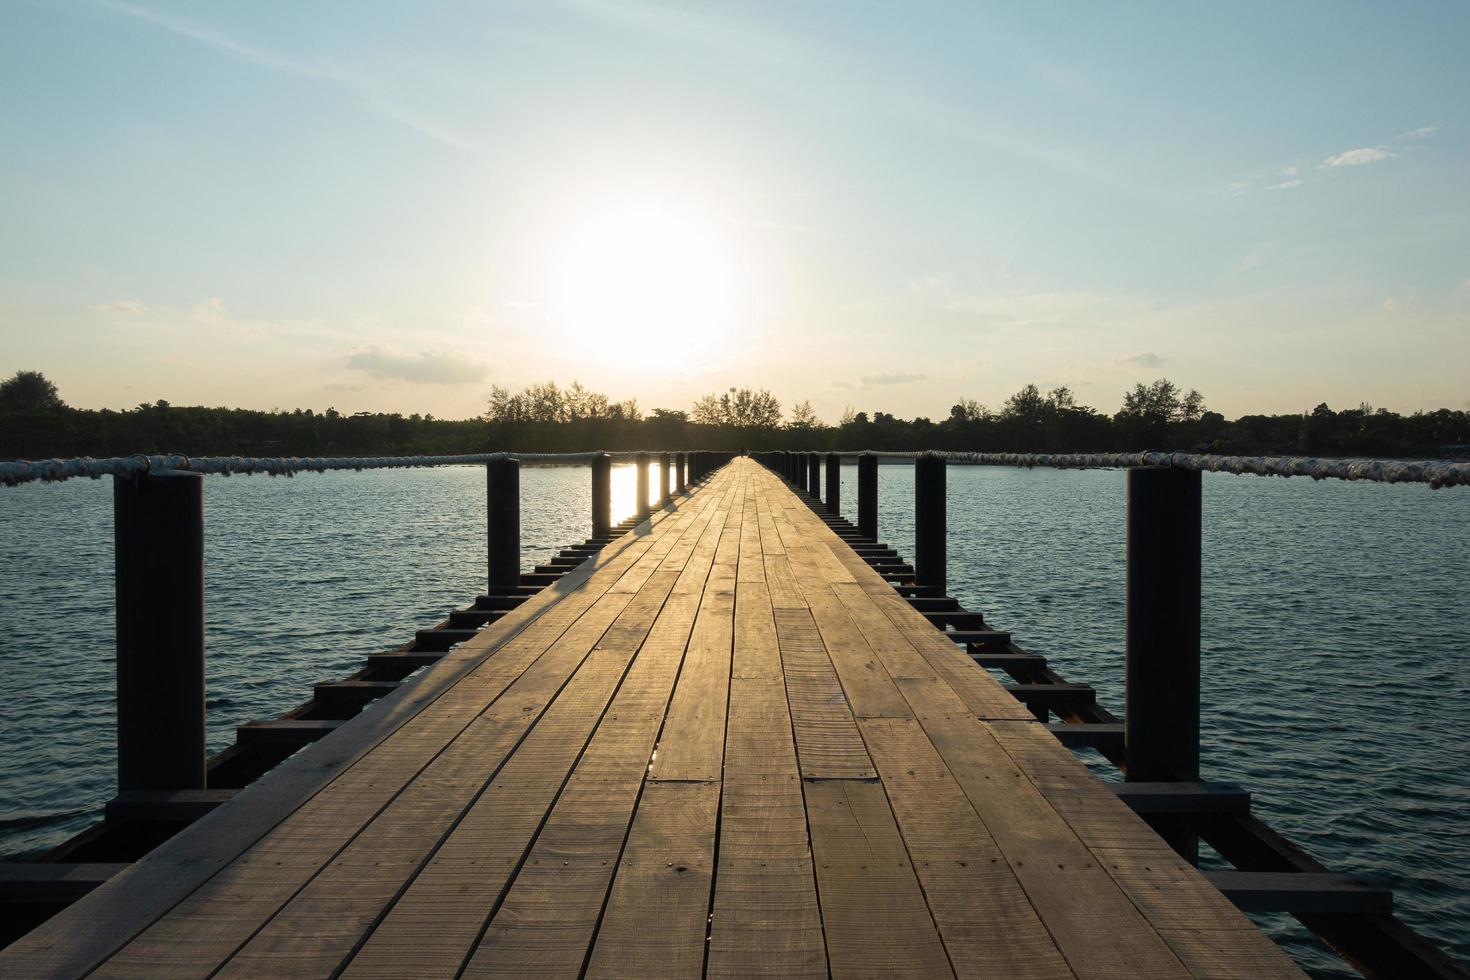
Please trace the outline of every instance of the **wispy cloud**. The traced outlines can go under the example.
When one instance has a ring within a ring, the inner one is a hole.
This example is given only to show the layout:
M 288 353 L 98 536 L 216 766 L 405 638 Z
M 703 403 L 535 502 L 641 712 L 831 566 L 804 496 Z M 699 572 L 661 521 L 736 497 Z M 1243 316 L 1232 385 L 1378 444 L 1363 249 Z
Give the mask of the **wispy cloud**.
M 928 375 L 913 373 L 895 372 L 861 377 L 861 382 L 865 385 L 876 385 L 880 386 L 906 384 L 926 380 Z
M 137 300 L 127 299 L 120 299 L 107 303 L 92 305 L 93 311 L 103 313 L 117 313 L 129 315 L 140 315 L 148 311 L 147 305 Z
M 352 352 L 347 359 L 347 367 L 367 373 L 376 378 L 402 380 L 414 383 L 455 385 L 481 381 L 489 372 L 489 367 L 455 352 L 427 351 L 416 353 L 401 353 L 374 346 Z
M 410 109 L 382 95 L 371 79 L 328 61 L 283 55 L 254 46 L 214 30 L 150 8 L 121 0 L 100 0 L 103 6 L 175 35 L 206 46 L 227 55 L 275 72 L 299 78 L 322 81 L 344 87 L 374 110 L 394 121 L 433 140 L 463 151 L 483 152 L 483 146 L 457 133 L 440 122 Z
M 1168 358 L 1152 352 L 1140 352 L 1140 353 L 1121 359 L 1121 364 L 1152 369 L 1160 368 L 1167 362 Z
M 1329 157 L 1324 160 L 1323 166 L 1331 167 L 1360 166 L 1388 159 L 1396 155 L 1387 146 L 1382 145 L 1352 149 Z
M 1355 167 L 1380 162 L 1419 150 L 1422 143 L 1438 133 L 1440 126 L 1425 126 L 1398 134 L 1395 144 L 1379 144 L 1351 149 L 1328 156 L 1314 168 L 1317 172 L 1349 167 Z M 1298 164 L 1289 164 L 1273 172 L 1259 172 L 1248 178 L 1232 181 L 1227 185 L 1231 196 L 1242 197 L 1257 189 L 1268 191 L 1287 191 L 1303 186 L 1313 175 L 1313 168 L 1304 169 Z

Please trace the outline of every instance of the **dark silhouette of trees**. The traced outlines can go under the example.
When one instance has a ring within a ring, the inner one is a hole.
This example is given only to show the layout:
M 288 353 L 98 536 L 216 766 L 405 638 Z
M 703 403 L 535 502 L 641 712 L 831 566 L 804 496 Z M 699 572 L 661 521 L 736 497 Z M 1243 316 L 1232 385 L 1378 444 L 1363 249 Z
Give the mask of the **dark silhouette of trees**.
M 40 411 L 66 408 L 55 385 L 39 371 L 19 370 L 10 378 L 0 383 L 0 412 Z
M 1080 403 L 1065 386 L 1044 393 L 1035 385 L 1025 385 L 993 410 L 971 399 L 958 399 L 939 421 L 846 408 L 836 425 L 825 425 L 807 401 L 796 402 L 784 423 L 781 402 L 765 389 L 733 388 L 699 398 L 689 411 L 661 408 L 644 413 L 634 400 L 617 401 L 574 382 L 564 388 L 549 380 L 517 391 L 493 387 L 483 416 L 465 420 L 440 420 L 428 415 L 303 410 L 264 412 L 239 409 L 175 406 L 160 400 L 123 411 L 70 409 L 40 372 L 22 371 L 0 385 L 0 455 L 23 458 L 177 452 L 193 455 L 333 455 L 474 453 L 498 448 L 524 452 L 568 452 L 594 450 L 777 449 L 830 451 L 943 449 L 969 451 L 1052 452 L 1178 450 L 1230 453 L 1306 453 L 1328 455 L 1421 455 L 1470 454 L 1470 413 L 1446 409 L 1403 416 L 1364 404 L 1336 412 L 1324 403 L 1303 414 L 1250 415 L 1231 421 L 1208 409 L 1198 391 L 1183 391 L 1166 378 L 1133 387 L 1112 417 Z

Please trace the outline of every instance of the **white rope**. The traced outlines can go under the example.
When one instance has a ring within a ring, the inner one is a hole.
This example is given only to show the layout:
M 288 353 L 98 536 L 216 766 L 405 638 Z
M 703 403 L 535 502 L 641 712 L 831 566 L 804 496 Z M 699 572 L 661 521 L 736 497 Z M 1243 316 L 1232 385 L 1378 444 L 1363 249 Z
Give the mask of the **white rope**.
M 221 475 L 265 473 L 271 475 L 291 476 L 299 472 L 429 467 L 460 465 L 481 465 L 511 457 L 525 463 L 589 464 L 600 453 L 517 453 L 497 452 L 484 454 L 452 455 L 347 457 L 192 457 L 181 455 L 140 455 L 99 459 L 87 457 L 30 461 L 25 460 L 0 462 L 0 483 L 9 486 L 35 481 L 53 482 L 81 477 L 126 476 L 157 470 L 178 470 Z M 619 451 L 607 454 L 615 460 L 629 460 L 638 456 L 636 452 Z M 650 458 L 656 459 L 659 454 L 650 452 Z
M 913 459 L 927 454 L 953 462 L 985 465 L 1058 468 L 1108 468 L 1150 466 L 1168 466 L 1190 470 L 1285 477 L 1307 476 L 1317 480 L 1329 478 L 1392 483 L 1403 482 L 1427 483 L 1434 488 L 1457 485 L 1470 485 L 1470 462 L 1443 460 L 1402 460 L 1355 458 L 1328 458 L 1297 456 L 1235 456 L 1161 452 L 1050 454 L 953 452 L 899 452 L 875 451 L 870 454 L 882 458 Z

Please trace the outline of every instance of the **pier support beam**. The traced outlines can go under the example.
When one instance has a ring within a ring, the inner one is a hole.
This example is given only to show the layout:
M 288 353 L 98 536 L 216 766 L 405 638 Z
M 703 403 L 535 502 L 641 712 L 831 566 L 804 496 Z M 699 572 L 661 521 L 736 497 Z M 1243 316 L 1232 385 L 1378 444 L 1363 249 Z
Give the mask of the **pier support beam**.
M 488 580 L 489 590 L 492 594 L 498 590 L 514 589 L 519 586 L 521 570 L 520 539 L 520 505 L 519 460 L 511 457 L 487 464 L 487 528 Z
M 649 491 L 649 476 L 650 454 L 641 452 L 636 455 L 635 461 L 636 473 L 636 488 L 635 513 L 638 518 L 646 517 L 650 512 L 648 499 Z
M 665 452 L 660 455 L 660 492 L 659 503 L 660 507 L 669 505 L 672 498 L 672 454 Z
M 609 537 L 611 532 L 611 456 L 606 453 L 600 453 L 591 461 L 591 506 L 592 538 L 597 539 Z
M 807 491 L 815 499 L 820 500 L 821 480 L 821 456 L 815 452 L 806 453 L 807 467 Z
M 827 513 L 834 515 L 840 515 L 841 487 L 840 455 L 836 453 L 829 453 L 826 457 L 826 489 L 825 500 Z
M 687 472 L 688 452 L 680 452 L 676 454 L 676 488 L 678 492 L 683 493 L 686 489 L 688 484 L 687 479 Z
M 118 779 L 119 791 L 205 788 L 206 774 L 204 643 L 203 503 L 202 474 L 180 471 L 161 471 L 114 479 Z
M 1201 473 L 1166 467 L 1141 467 L 1128 470 L 1127 543 L 1125 762 L 1128 782 L 1198 781 L 1200 764 Z M 1196 836 L 1165 818 L 1155 827 L 1186 859 L 1197 859 Z
M 947 543 L 946 539 L 947 505 L 947 460 L 937 453 L 925 453 L 915 460 L 914 474 L 915 496 L 915 581 L 918 585 L 935 588 L 940 596 L 947 595 Z
M 861 535 L 873 541 L 878 540 L 878 516 L 877 457 L 870 453 L 861 453 L 858 458 L 858 530 Z

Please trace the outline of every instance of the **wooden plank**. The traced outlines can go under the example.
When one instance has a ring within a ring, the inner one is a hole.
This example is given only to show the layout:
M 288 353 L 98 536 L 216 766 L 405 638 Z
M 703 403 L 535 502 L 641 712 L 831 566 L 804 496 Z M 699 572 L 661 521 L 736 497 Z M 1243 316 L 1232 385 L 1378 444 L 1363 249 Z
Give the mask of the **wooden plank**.
M 697 596 L 672 595 L 555 805 L 463 973 L 467 977 L 506 976 L 562 977 L 577 974 L 585 961 L 627 835 L 660 726 L 664 720 L 694 620 Z
M 595 978 L 699 977 L 702 973 L 714 870 L 716 829 L 721 789 L 717 782 L 651 782 L 645 786 L 596 939 L 586 977 Z
M 591 629 L 578 650 L 568 644 L 566 656 L 574 665 L 544 657 L 460 738 L 456 740 L 226 964 L 220 975 L 321 976 L 336 969 L 485 789 L 534 724 L 539 735 L 555 734 L 554 745 L 541 766 L 548 775 L 569 770 L 632 660 L 636 644 L 612 639 L 616 630 L 652 620 L 674 576 L 663 575 L 660 585 L 632 597 L 610 594 L 603 600 L 620 611 L 602 635 Z
M 471 950 L 495 906 L 511 883 L 544 819 L 568 781 L 568 776 L 602 710 L 570 701 L 566 715 L 542 720 L 435 852 L 347 965 L 345 976 L 454 976 Z M 666 598 L 673 605 L 693 605 L 692 596 L 668 596 L 678 572 L 658 572 L 628 605 L 628 615 L 615 622 L 598 645 L 597 654 L 620 664 L 634 661 L 628 672 L 649 670 L 634 655 L 646 642 L 664 647 L 651 633 Z M 621 688 L 607 709 L 610 714 L 626 701 Z M 422 942 L 427 930 L 436 935 L 433 945 Z
M 1078 976 L 1187 977 L 1188 971 L 1119 888 L 1063 818 L 1002 749 L 981 722 L 920 710 L 918 703 L 910 699 L 924 729 L 1005 856 L 1056 943 Z
M 729 592 L 708 591 L 703 595 L 690 639 L 689 647 L 649 777 L 656 780 L 720 780 L 722 768 L 733 631 L 734 594 Z
M 801 773 L 804 778 L 845 779 L 874 779 L 877 775 L 868 756 L 851 709 L 818 630 L 808 609 L 777 609 L 774 615 Z
M 742 574 L 736 588 L 736 631 L 734 637 L 716 883 L 711 921 L 707 973 L 710 977 L 826 978 L 828 972 L 804 802 L 769 595 L 763 580 L 747 580 Z
M 109 863 L 0 862 L 0 904 L 66 903 L 76 901 L 118 874 L 128 866 L 125 862 Z
M 955 976 L 880 783 L 849 780 L 817 780 L 804 783 L 823 925 L 832 977 L 936 977 Z
M 1012 868 L 943 761 L 917 723 L 906 719 L 867 719 L 860 722 L 906 844 L 957 975 L 961 977 L 1054 977 L 1071 975 L 1071 970 L 1030 902 Z

